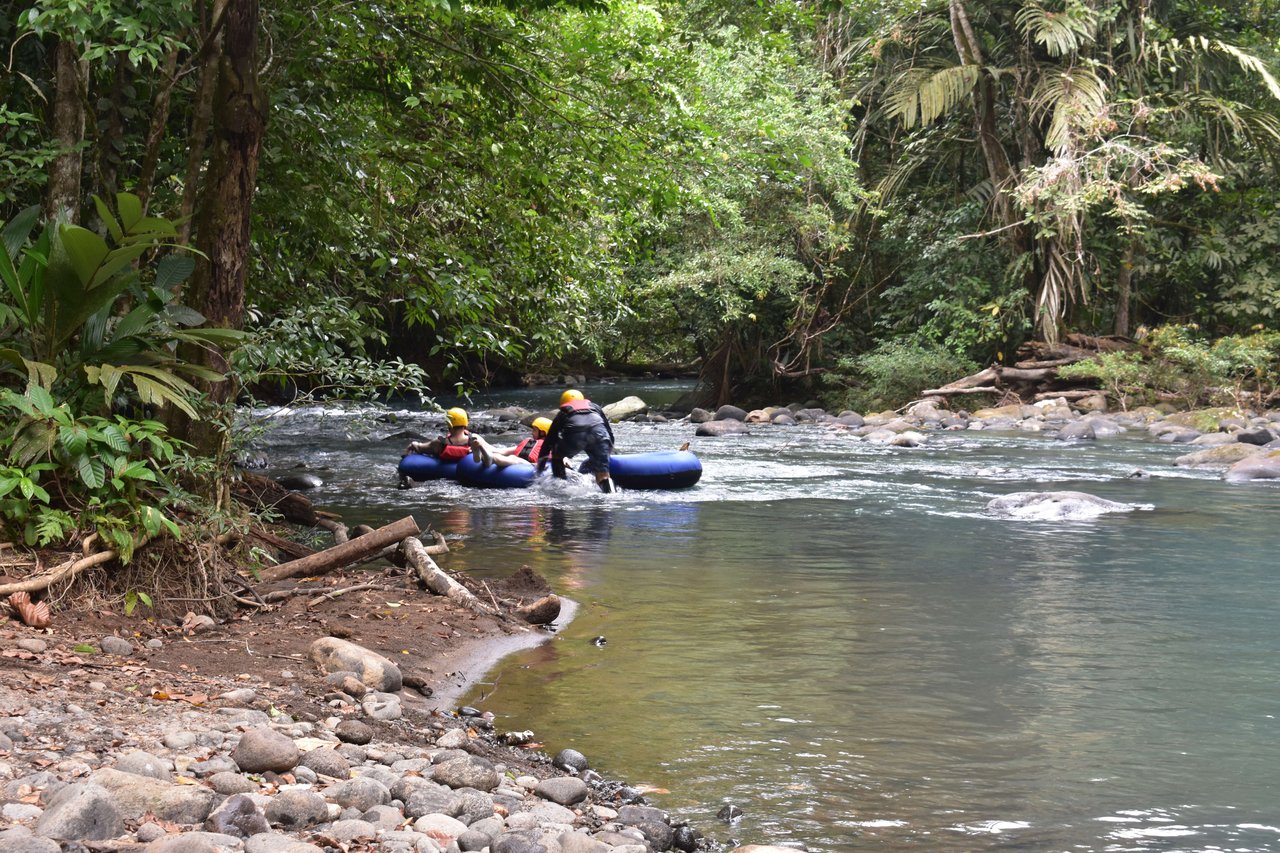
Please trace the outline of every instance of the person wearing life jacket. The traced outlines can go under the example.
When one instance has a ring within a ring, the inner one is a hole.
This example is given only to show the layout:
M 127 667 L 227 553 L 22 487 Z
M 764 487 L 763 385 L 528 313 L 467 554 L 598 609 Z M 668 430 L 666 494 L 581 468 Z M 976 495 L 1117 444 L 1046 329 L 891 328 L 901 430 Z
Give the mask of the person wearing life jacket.
M 494 464 L 500 467 L 525 464 L 536 464 L 540 456 L 546 433 L 553 422 L 547 417 L 538 417 L 530 423 L 531 435 L 513 446 L 502 450 L 495 449 L 479 436 L 472 436 L 471 443 L 474 458 L 484 465 Z
M 609 456 L 613 452 L 614 438 L 608 418 L 599 406 L 585 398 L 581 391 L 570 389 L 561 394 L 559 410 L 547 432 L 538 466 L 540 471 L 550 462 L 554 476 L 565 479 L 565 460 L 585 450 L 588 458 L 583 470 L 594 475 L 601 490 L 607 493 L 613 491 L 613 484 L 609 474 Z
M 454 406 L 445 413 L 447 423 L 449 427 L 448 433 L 428 442 L 411 442 L 405 453 L 418 453 L 435 457 L 446 463 L 455 463 L 472 452 L 471 442 L 472 436 L 468 429 L 469 421 L 467 411 Z

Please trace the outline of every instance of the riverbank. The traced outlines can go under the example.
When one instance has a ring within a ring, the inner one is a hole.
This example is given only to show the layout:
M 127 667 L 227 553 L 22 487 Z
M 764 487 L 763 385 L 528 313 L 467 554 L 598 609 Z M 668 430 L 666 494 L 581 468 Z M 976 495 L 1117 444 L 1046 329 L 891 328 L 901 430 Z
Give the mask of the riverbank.
M 44 853 L 65 849 L 109 851 L 424 851 L 576 851 L 697 849 L 699 834 L 646 805 L 640 791 L 594 772 L 586 757 L 565 749 L 552 760 L 539 749 L 535 733 L 496 731 L 490 715 L 456 707 L 457 698 L 501 656 L 552 638 L 546 631 L 475 613 L 448 601 L 411 590 L 377 590 L 320 600 L 294 599 L 276 612 L 217 623 L 189 616 L 181 625 L 96 611 L 61 617 L 44 632 L 14 626 L 0 632 L 0 653 L 7 677 L 0 686 L 0 852 Z M 401 670 L 395 684 L 379 691 L 348 676 L 318 674 L 308 649 L 320 637 L 339 638 L 390 660 Z M 524 571 L 515 582 L 529 593 L 539 592 Z

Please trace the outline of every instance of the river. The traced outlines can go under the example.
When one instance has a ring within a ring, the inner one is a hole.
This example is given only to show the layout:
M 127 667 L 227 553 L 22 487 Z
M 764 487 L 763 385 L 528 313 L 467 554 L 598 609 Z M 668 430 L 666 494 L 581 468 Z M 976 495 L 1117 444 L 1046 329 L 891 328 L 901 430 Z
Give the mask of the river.
M 399 491 L 394 473 L 406 428 L 432 434 L 440 417 L 399 410 L 391 423 L 359 413 L 312 409 L 278 415 L 264 443 L 279 466 L 306 463 L 326 479 L 313 499 L 356 520 L 387 521 L 409 510 L 453 540 L 448 566 L 482 577 L 504 576 L 525 563 L 582 606 L 576 619 L 542 647 L 505 659 L 466 699 L 497 714 L 499 729 L 533 729 L 548 750 L 578 748 L 606 775 L 654 787 L 649 800 L 720 839 L 791 844 L 819 852 L 901 848 L 988 850 L 1280 850 L 1280 577 L 1276 557 L 1280 488 L 1225 484 L 1216 473 L 1177 469 L 1171 460 L 1187 450 L 1132 436 L 1069 444 L 1027 434 L 933 433 L 923 448 L 874 447 L 817 428 L 758 427 L 749 436 L 692 440 L 706 470 L 700 485 L 684 492 L 599 494 L 587 483 L 494 492 L 436 483 Z M 1075 489 L 1131 505 L 1134 511 L 1077 522 L 1009 520 L 984 513 L 987 500 L 1013 491 Z M 689 424 L 621 424 L 616 430 L 621 451 L 671 449 L 694 436 Z M 635 392 L 658 407 L 678 395 L 678 385 L 636 383 L 583 389 L 601 403 Z M 552 406 L 558 389 L 488 393 L 474 405 Z M 716 821 L 715 812 L 729 802 L 746 812 L 732 827 Z

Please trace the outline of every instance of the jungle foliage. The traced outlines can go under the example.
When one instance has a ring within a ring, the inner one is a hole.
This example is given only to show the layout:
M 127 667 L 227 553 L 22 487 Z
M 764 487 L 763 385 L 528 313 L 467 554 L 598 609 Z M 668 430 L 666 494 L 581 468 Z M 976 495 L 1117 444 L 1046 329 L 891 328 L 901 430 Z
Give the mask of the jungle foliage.
M 230 408 L 247 395 L 433 393 L 561 364 L 678 363 L 700 370 L 712 400 L 776 397 L 783 389 L 889 403 L 929 377 L 1009 358 L 1022 342 L 1072 331 L 1130 336 L 1136 328 L 1199 328 L 1195 351 L 1274 328 L 1280 305 L 1275 157 L 1280 144 L 1280 87 L 1275 76 L 1277 20 L 1265 4 L 1179 0 L 955 0 L 775 3 L 501 0 L 320 4 L 299 0 L 5 0 L 0 28 L 0 221 L 3 227 L 0 384 L 20 397 L 6 397 L 4 494 L 38 499 L 56 470 L 97 493 L 56 508 L 85 507 L 117 488 L 55 434 L 109 437 L 163 410 L 166 447 L 226 459 Z M 42 422 L 41 453 L 29 456 L 20 436 Z M 53 535 L 8 513 L 25 538 Z M 121 472 L 159 469 L 116 454 Z

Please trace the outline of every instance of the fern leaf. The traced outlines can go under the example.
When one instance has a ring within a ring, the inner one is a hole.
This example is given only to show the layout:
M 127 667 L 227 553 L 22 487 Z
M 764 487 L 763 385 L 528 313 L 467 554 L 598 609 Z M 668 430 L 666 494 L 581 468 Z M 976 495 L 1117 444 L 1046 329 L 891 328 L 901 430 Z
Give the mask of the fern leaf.
M 970 93 L 983 70 L 977 65 L 952 65 L 931 72 L 920 69 L 913 69 L 903 74 L 892 84 L 886 99 L 887 114 L 892 118 L 899 118 L 904 126 L 909 129 L 917 125 L 923 126 L 929 124 L 952 109 Z

